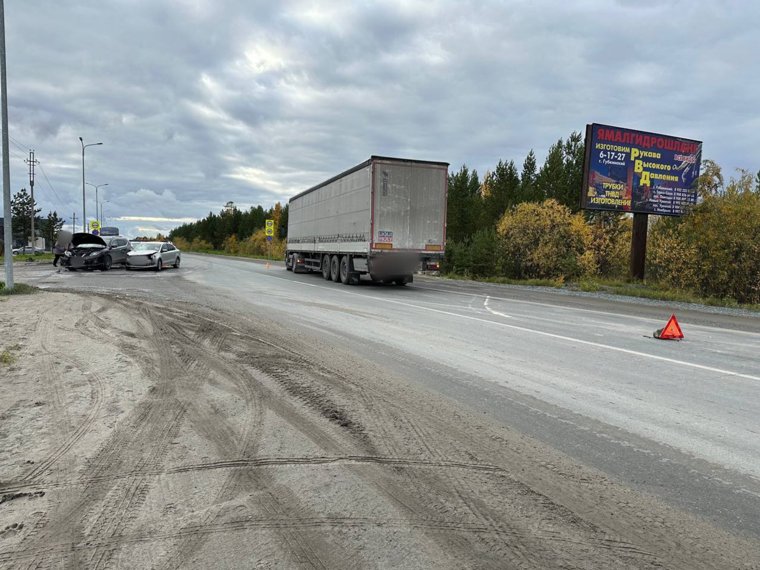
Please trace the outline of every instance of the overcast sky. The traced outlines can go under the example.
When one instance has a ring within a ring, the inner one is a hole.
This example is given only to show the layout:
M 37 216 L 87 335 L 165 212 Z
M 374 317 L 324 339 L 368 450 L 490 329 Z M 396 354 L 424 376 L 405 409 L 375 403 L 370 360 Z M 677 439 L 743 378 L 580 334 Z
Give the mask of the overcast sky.
M 482 174 L 502 159 L 521 162 L 532 147 L 541 163 L 551 143 L 594 122 L 703 140 L 703 157 L 715 159 L 728 172 L 739 166 L 756 172 L 760 166 L 760 4 L 753 1 L 456 1 L 411 0 L 378 2 L 219 0 L 5 0 L 12 193 L 29 186 L 26 159 L 33 148 L 39 161 L 34 194 L 44 216 L 53 209 L 68 220 L 82 217 L 82 151 L 79 139 L 104 145 L 86 148 L 86 181 L 99 186 L 107 224 L 119 226 L 127 236 L 154 235 L 219 210 L 230 199 L 243 209 L 259 204 L 267 208 L 375 154 L 449 162 L 454 170 L 465 164 Z M 95 189 L 86 185 L 88 218 L 95 214 Z

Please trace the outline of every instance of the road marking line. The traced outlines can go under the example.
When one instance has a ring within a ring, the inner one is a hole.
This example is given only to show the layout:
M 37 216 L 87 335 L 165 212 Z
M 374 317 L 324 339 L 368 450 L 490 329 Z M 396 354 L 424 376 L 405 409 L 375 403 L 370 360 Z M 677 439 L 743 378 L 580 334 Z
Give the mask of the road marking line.
M 697 369 L 756 381 L 760 381 L 760 376 L 756 376 L 665 357 L 580 339 L 501 322 L 452 312 L 395 300 L 343 290 L 338 290 L 333 287 L 308 283 L 292 279 L 285 276 L 281 277 L 269 272 L 269 276 L 306 286 L 324 289 L 338 293 L 346 294 L 428 311 L 460 318 L 489 324 L 546 337 L 609 350 Z
M 494 310 L 489 307 L 490 296 L 486 296 L 486 298 L 484 302 L 484 306 L 489 313 L 506 318 L 510 318 L 510 319 L 514 318 L 513 316 L 503 313 Z
M 524 327 L 441 310 L 383 298 L 369 297 L 379 301 L 385 301 L 405 306 L 429 311 L 490 324 L 547 337 L 619 352 L 651 359 L 731 376 L 760 381 L 760 376 L 756 376 L 684 361 L 604 344 L 528 328 Z M 356 293 L 346 292 L 357 295 Z
M 588 308 L 564 306 L 560 304 L 556 304 L 503 297 L 495 297 L 475 292 L 462 292 L 427 286 L 426 281 L 420 281 L 420 283 L 416 283 L 415 287 L 423 291 L 436 291 L 456 295 L 472 297 L 485 297 L 509 303 L 515 303 L 533 305 L 567 311 L 579 311 L 642 321 L 658 324 L 659 319 L 652 317 L 644 317 L 621 313 L 617 313 Z M 757 337 L 760 333 L 722 327 L 718 327 L 707 325 L 689 324 L 689 328 L 698 328 L 708 330 L 715 330 Z

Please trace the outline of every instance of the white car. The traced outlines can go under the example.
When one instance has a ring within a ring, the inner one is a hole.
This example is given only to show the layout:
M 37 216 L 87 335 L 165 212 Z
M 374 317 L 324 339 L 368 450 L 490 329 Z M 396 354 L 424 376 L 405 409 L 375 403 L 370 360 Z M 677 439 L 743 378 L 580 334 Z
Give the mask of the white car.
M 44 249 L 30 246 L 23 246 L 25 247 L 16 248 L 12 249 L 12 255 L 38 254 L 46 253 Z
M 180 268 L 180 250 L 169 242 L 143 242 L 136 241 L 131 242 L 132 250 L 127 253 L 126 260 L 126 269 L 152 269 L 159 271 L 166 267 L 172 266 L 176 268 Z

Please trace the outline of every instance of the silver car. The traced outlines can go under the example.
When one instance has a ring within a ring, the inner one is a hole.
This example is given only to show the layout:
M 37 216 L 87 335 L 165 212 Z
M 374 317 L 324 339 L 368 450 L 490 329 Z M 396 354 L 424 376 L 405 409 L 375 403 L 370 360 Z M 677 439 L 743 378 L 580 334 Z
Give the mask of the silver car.
M 126 269 L 153 269 L 160 272 L 164 267 L 172 266 L 176 268 L 180 267 L 180 250 L 174 246 L 171 242 L 143 242 L 135 241 L 131 243 L 132 250 L 127 253 L 126 264 Z
M 12 249 L 12 255 L 41 254 L 45 253 L 45 249 L 29 246 L 23 246 L 25 247 L 16 248 Z

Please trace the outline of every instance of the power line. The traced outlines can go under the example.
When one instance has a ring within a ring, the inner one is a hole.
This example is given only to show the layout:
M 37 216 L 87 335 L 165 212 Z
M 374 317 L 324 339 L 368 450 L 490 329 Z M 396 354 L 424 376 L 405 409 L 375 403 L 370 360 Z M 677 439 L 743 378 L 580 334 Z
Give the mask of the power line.
M 65 207 L 64 202 L 57 193 L 49 179 L 41 163 L 38 160 L 36 163 L 43 175 L 50 189 L 55 197 L 57 202 L 61 208 L 62 213 Z M 14 138 L 9 136 L 10 142 L 26 153 L 30 147 L 28 145 L 24 145 Z M 25 161 L 27 160 L 26 156 L 18 154 L 9 148 L 8 150 L 16 157 Z
M 43 167 L 42 164 L 39 164 L 39 168 L 43 175 L 48 185 L 55 196 L 57 200 L 57 201 L 63 208 L 63 201 L 57 193 L 53 187 L 47 176 Z
M 9 140 L 19 148 L 20 150 L 25 151 L 29 148 L 31 148 L 27 145 L 23 145 L 16 140 L 12 137 L 9 136 Z

